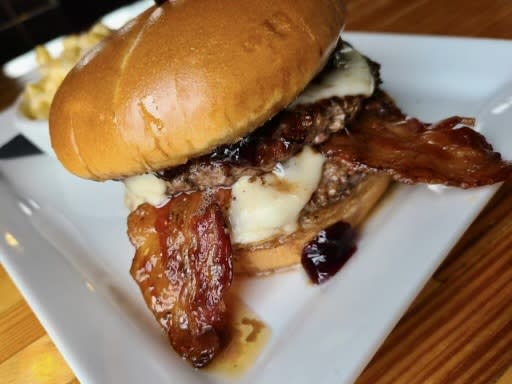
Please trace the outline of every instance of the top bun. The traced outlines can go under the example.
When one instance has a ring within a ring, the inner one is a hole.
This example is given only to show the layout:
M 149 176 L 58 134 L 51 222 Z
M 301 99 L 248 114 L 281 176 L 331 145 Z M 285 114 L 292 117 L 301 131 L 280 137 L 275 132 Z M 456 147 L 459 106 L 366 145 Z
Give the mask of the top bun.
M 341 0 L 228 0 L 221 1 L 200 0 L 168 0 L 160 6 L 151 7 L 89 52 L 67 76 L 53 100 L 49 120 L 52 145 L 59 159 L 69 171 L 81 177 L 99 180 L 116 179 L 179 165 L 194 157 L 211 152 L 216 146 L 234 142 L 251 132 L 293 101 L 322 67 L 329 52 L 333 49 L 344 22 L 344 8 Z

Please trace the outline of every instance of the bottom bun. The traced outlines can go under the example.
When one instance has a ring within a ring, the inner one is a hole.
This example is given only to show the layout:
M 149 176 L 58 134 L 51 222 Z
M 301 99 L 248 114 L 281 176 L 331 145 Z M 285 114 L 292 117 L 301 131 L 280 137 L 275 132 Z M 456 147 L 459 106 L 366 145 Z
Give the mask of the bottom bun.
M 235 273 L 254 275 L 265 274 L 291 267 L 301 262 L 302 251 L 305 245 L 310 241 L 323 229 L 340 221 L 344 221 L 355 227 L 361 224 L 389 187 L 391 180 L 388 176 L 378 175 L 371 175 L 358 185 L 350 195 L 339 202 L 322 209 L 315 214 L 315 220 L 311 223 L 283 239 L 263 243 L 254 248 L 235 248 L 233 252 Z

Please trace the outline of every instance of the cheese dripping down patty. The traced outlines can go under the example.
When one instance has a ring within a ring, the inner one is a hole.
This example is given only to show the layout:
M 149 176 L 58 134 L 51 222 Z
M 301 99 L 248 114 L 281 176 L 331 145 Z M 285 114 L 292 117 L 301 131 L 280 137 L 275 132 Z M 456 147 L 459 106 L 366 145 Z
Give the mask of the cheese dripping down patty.
M 148 203 L 154 206 L 160 205 L 168 198 L 166 193 L 167 189 L 167 185 L 164 181 L 152 174 L 143 174 L 124 179 L 125 191 L 124 201 L 126 206 L 130 211 L 134 211 L 138 206 L 144 203 Z
M 306 145 L 301 153 L 291 158 L 282 164 L 278 164 L 272 172 L 259 177 L 243 176 L 232 187 L 232 198 L 229 210 L 229 218 L 231 226 L 231 241 L 236 244 L 246 244 L 260 242 L 281 235 L 290 234 L 297 230 L 300 213 L 317 188 L 321 178 L 324 160 L 323 156 Z
M 320 74 L 313 82 L 309 84 L 299 97 L 292 103 L 291 107 L 303 104 L 313 103 L 323 99 L 334 97 L 357 96 L 359 95 L 369 97 L 374 93 L 375 87 L 375 80 L 367 59 L 352 47 L 347 45 L 341 50 L 341 62 L 344 64 L 339 68 L 333 68 Z

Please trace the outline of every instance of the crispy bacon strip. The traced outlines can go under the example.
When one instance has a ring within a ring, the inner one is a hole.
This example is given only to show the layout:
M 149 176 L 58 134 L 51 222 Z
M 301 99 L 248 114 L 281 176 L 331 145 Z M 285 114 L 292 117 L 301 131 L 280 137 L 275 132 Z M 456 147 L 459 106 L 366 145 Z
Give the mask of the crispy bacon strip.
M 224 296 L 232 281 L 233 272 L 230 239 L 225 229 L 225 222 L 222 209 L 229 197 L 229 191 L 221 190 L 211 193 L 196 192 L 189 194 L 182 194 L 172 199 L 164 207 L 156 208 L 148 204 L 141 205 L 128 217 L 128 234 L 132 243 L 137 248 L 130 272 L 142 291 L 145 301 L 159 323 L 166 331 L 173 348 L 196 367 L 202 367 L 209 363 L 223 346 L 223 335 L 226 325 L 226 307 L 224 301 Z
M 375 95 L 364 103 L 362 110 L 354 122 L 348 126 L 347 134 L 337 134 L 320 147 L 321 151 L 329 156 L 340 159 L 348 163 L 357 170 L 386 172 L 402 183 L 420 183 L 442 184 L 464 188 L 468 188 L 491 184 L 512 178 L 512 163 L 503 161 L 499 153 L 493 151 L 492 147 L 482 135 L 468 127 L 474 124 L 474 120 L 460 117 L 452 117 L 432 125 L 425 124 L 414 118 L 408 118 L 400 111 L 391 98 L 382 91 L 377 91 Z

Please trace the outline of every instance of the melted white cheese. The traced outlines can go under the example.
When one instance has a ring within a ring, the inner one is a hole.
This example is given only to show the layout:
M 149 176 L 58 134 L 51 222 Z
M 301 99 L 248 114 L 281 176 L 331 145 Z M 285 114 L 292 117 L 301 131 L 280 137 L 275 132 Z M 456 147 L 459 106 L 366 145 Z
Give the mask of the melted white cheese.
M 278 235 L 292 233 L 297 229 L 299 214 L 317 188 L 321 178 L 324 157 L 306 146 L 300 154 L 277 166 L 273 172 L 259 177 L 251 177 L 245 176 L 239 179 L 232 187 L 232 199 L 229 211 L 229 217 L 232 231 L 231 238 L 234 243 L 244 244 L 262 241 Z
M 125 205 L 132 211 L 145 202 L 156 206 L 158 205 L 167 199 L 166 192 L 166 183 L 162 180 L 151 174 L 146 174 L 130 177 L 124 180 L 125 188 Z
M 313 103 L 320 100 L 337 96 L 339 97 L 360 95 L 368 97 L 373 94 L 375 86 L 375 82 L 369 65 L 366 59 L 357 51 L 349 46 L 345 46 L 342 51 L 342 60 L 345 65 L 341 68 L 331 70 L 324 73 L 308 86 L 292 105 Z

